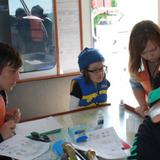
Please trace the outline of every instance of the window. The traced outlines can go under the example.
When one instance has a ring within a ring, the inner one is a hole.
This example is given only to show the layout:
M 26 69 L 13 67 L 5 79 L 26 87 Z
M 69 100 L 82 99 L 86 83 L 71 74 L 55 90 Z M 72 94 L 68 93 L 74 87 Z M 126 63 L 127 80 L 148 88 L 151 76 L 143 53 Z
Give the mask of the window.
M 69 74 L 74 73 L 78 71 L 77 58 L 79 53 L 82 48 L 82 41 L 80 21 L 80 0 L 68 0 L 70 1 L 62 0 L 53 1 L 51 0 L 13 0 L 9 0 L 9 9 L 11 38 L 11 42 L 12 46 L 18 50 L 22 54 L 23 64 L 21 71 L 21 79 L 24 79 L 51 76 L 64 76 L 65 74 Z
M 134 25 L 140 21 L 148 19 L 158 23 L 158 0 L 152 1 L 154 0 L 147 0 L 149 1 L 141 0 L 142 1 L 136 0 L 132 1 L 116 0 L 91 0 L 91 10 L 92 28 L 92 32 L 93 46 L 98 49 L 103 53 L 106 60 L 106 64 L 108 68 L 107 78 L 110 80 L 111 84 L 110 91 L 110 95 L 114 95 L 114 96 L 111 96 L 112 100 L 111 101 L 115 102 L 115 96 L 117 92 L 118 104 L 122 98 L 130 105 L 133 95 L 129 82 L 128 63 L 129 56 L 128 49 L 129 38 L 131 30 Z M 121 91 L 120 95 L 117 91 Z M 136 106 L 134 103 L 136 102 L 132 103 Z

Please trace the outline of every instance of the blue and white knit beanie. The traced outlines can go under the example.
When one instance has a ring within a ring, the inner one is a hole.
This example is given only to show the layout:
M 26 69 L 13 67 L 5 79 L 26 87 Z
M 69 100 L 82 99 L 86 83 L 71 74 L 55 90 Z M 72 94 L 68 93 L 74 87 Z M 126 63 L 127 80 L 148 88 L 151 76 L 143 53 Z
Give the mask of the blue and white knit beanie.
M 79 54 L 78 58 L 78 62 L 80 70 L 80 71 L 88 68 L 89 65 L 95 62 L 104 62 L 105 59 L 104 58 L 101 53 L 97 50 L 93 48 L 87 48 L 87 47 Z

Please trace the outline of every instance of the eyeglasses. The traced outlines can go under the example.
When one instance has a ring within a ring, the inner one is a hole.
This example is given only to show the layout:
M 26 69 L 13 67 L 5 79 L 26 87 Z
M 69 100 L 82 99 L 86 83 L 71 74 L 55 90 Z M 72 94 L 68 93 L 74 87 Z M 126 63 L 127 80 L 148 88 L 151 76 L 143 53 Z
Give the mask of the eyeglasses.
M 100 68 L 99 68 L 92 70 L 87 69 L 87 71 L 91 73 L 96 74 L 100 72 L 106 71 L 107 73 L 107 66 L 104 65 Z

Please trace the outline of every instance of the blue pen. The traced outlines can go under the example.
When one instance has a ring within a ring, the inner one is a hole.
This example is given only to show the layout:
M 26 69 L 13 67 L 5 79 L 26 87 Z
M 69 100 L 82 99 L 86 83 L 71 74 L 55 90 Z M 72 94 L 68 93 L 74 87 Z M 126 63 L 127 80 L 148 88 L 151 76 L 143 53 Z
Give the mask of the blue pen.
M 80 134 L 85 133 L 85 130 L 77 130 L 76 129 L 75 134 Z

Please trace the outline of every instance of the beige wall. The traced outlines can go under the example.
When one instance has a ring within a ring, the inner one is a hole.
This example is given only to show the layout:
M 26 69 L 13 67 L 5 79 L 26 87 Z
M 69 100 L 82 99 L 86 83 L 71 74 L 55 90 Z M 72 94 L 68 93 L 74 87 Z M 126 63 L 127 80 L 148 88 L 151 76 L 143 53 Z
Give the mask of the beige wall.
M 55 113 L 64 111 L 68 110 L 69 98 L 69 92 L 70 82 L 73 77 L 69 77 L 65 78 L 59 78 L 46 80 L 36 81 L 18 84 L 17 85 L 12 92 L 9 93 L 9 108 L 13 106 L 19 106 L 21 109 L 22 113 L 22 117 L 23 119 L 30 118 L 37 116 L 39 116 L 51 113 Z M 82 0 L 82 11 L 83 31 L 83 38 L 84 38 L 83 42 L 84 47 L 87 46 L 91 46 L 91 39 L 90 41 L 91 33 L 90 29 L 91 27 L 89 21 L 90 21 L 90 17 L 89 2 L 91 0 Z
M 9 93 L 9 106 L 17 106 L 21 108 L 23 118 L 30 118 L 36 116 L 40 116 L 52 113 L 55 113 L 65 111 L 68 109 L 69 97 L 69 90 L 70 82 L 72 77 L 68 77 L 70 78 L 60 78 L 45 80 L 30 82 L 19 84 L 15 87 L 13 91 Z

